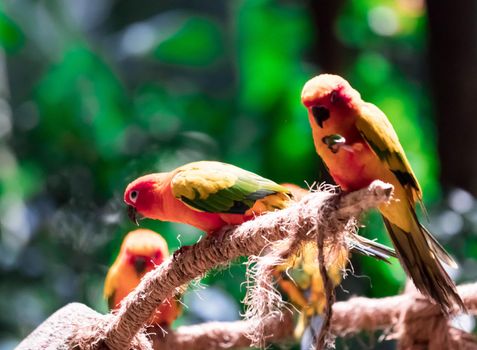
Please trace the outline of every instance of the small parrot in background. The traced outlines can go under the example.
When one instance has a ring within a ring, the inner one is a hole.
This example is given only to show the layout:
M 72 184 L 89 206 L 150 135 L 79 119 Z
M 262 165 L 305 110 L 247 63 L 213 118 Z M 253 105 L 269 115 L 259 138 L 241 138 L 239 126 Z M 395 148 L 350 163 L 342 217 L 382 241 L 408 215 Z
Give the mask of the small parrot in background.
M 286 262 L 275 269 L 274 274 L 279 286 L 281 292 L 287 295 L 289 301 L 293 306 L 299 310 L 300 314 L 294 333 L 295 338 L 300 340 L 302 350 L 307 350 L 312 349 L 316 339 L 319 335 L 322 326 L 323 320 L 322 316 L 326 306 L 326 294 L 318 262 L 318 250 L 316 242 L 306 242 L 298 251 L 299 253 L 288 258 Z M 349 259 L 349 252 L 346 246 L 342 246 L 333 252 L 325 252 L 326 257 L 332 255 L 333 259 L 328 259 L 329 263 L 326 267 L 328 275 L 332 282 L 334 288 L 340 284 Z M 298 201 L 311 192 L 292 183 L 282 183 L 281 185 L 288 188 L 292 193 L 294 200 Z
M 277 267 L 274 272 L 281 292 L 288 296 L 288 300 L 300 311 L 300 316 L 294 332 L 295 339 L 300 339 L 301 350 L 307 350 L 312 349 L 319 334 L 324 320 L 322 316 L 326 306 L 326 295 L 318 261 L 318 250 L 316 242 L 306 242 L 298 251 L 297 255 L 289 257 L 285 263 Z M 357 253 L 368 256 L 387 262 L 389 257 L 396 257 L 395 252 L 389 248 L 376 242 L 355 234 L 350 237 L 346 237 L 348 244 L 336 247 L 328 246 L 325 254 L 328 258 L 326 269 L 329 277 L 333 283 L 333 287 L 337 287 L 341 282 L 350 258 L 350 253 Z M 311 192 L 292 183 L 282 183 L 281 185 L 289 189 L 292 194 L 294 200 L 298 201 Z
M 124 239 L 117 258 L 109 270 L 105 280 L 104 291 L 104 296 L 107 300 L 110 309 L 115 309 L 119 307 L 121 300 L 129 294 L 137 286 L 144 275 L 162 263 L 169 255 L 168 247 L 166 242 L 162 236 L 150 230 L 144 229 L 138 229 L 128 233 Z M 155 313 L 149 321 L 151 325 L 157 325 L 163 327 L 169 327 L 180 313 L 181 309 L 177 301 L 171 299 L 167 299 L 157 308 Z
M 274 274 L 281 292 L 288 296 L 289 301 L 300 313 L 299 318 L 294 333 L 295 338 L 300 340 L 302 350 L 307 350 L 312 349 L 319 334 L 323 323 L 323 316 L 327 301 L 326 294 L 318 262 L 318 251 L 316 242 L 307 242 L 298 250 L 298 254 L 290 257 L 285 263 L 279 266 L 274 270 Z M 333 258 L 326 267 L 328 275 L 332 282 L 334 287 L 338 286 L 341 282 L 348 260 L 349 253 L 347 247 L 343 246 L 338 251 L 333 252 Z
M 440 305 L 445 314 L 450 312 L 454 303 L 465 311 L 465 307 L 457 292 L 455 285 L 444 269 L 439 260 L 453 267 L 458 266 L 435 238 L 419 223 L 415 210 L 416 203 L 422 204 L 422 195 L 420 186 L 406 157 L 397 135 L 384 113 L 375 105 L 363 101 L 357 91 L 353 89 L 347 81 L 336 75 L 322 74 L 308 81 L 302 91 L 301 100 L 307 109 L 315 146 L 317 152 L 324 162 L 334 180 L 345 191 L 357 190 L 367 186 L 376 179 L 392 184 L 394 188 L 394 199 L 388 204 L 379 205 L 379 209 L 400 261 L 407 273 L 421 292 Z

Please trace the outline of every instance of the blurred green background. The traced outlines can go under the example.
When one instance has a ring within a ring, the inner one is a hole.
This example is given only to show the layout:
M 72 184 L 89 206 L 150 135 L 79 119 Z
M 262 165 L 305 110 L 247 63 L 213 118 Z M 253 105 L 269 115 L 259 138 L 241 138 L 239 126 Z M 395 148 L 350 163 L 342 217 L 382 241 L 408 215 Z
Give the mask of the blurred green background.
M 121 192 L 132 179 L 147 172 L 166 171 L 190 161 L 205 159 L 224 160 L 280 182 L 309 183 L 328 179 L 315 152 L 305 110 L 300 103 L 301 87 L 310 77 L 323 72 L 341 73 L 368 100 L 382 108 L 392 121 L 420 181 L 430 213 L 430 229 L 459 260 L 462 269 L 451 272 L 459 283 L 477 278 L 477 229 L 477 207 L 473 199 L 477 192 L 477 112 L 474 95 L 477 90 L 477 32 L 475 4 L 425 4 L 423 0 L 296 1 L 286 0 L 147 1 L 105 0 L 1 0 L 0 11 L 0 350 L 10 349 L 54 311 L 72 300 L 81 302 L 101 312 L 108 311 L 102 296 L 103 280 L 125 234 L 134 228 L 127 218 Z M 226 270 L 210 273 L 203 281 L 206 289 L 194 286 L 184 299 L 188 307 L 176 325 L 213 320 L 238 320 L 244 293 L 244 266 L 238 262 Z M 349 276 L 338 292 L 340 300 L 356 294 L 376 297 L 398 293 L 403 287 L 404 275 L 397 262 L 390 266 L 367 259 L 353 258 L 355 276 Z M 143 220 L 141 225 L 161 232 L 173 250 L 183 244 L 195 243 L 202 233 L 187 226 Z M 363 335 L 339 341 L 338 347 L 394 348 L 393 342 L 375 343 L 378 335 Z M 363 234 L 389 243 L 378 215 L 368 215 Z M 473 318 L 459 320 L 461 325 L 473 330 Z

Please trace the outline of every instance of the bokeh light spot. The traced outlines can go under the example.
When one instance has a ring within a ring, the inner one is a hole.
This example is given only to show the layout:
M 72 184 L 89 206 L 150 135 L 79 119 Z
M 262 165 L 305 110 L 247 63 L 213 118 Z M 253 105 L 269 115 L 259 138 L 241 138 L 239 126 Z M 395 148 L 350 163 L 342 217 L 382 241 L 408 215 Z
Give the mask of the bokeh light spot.
M 460 189 L 454 189 L 449 195 L 448 201 L 449 205 L 452 209 L 458 213 L 463 214 L 469 212 L 473 207 L 475 202 L 473 196 L 468 192 L 464 190 Z
M 371 29 L 377 34 L 383 36 L 390 36 L 394 35 L 398 32 L 399 28 L 399 24 L 398 19 L 395 12 L 392 8 L 384 6 L 377 6 L 370 10 L 368 14 L 368 23 Z

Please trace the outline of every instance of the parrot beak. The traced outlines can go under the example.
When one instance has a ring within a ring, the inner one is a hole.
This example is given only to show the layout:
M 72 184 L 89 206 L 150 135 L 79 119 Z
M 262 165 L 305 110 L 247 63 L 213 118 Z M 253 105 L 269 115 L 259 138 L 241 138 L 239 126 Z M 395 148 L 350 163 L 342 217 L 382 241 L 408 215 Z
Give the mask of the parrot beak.
M 327 145 L 330 150 L 334 153 L 338 152 L 341 146 L 345 145 L 346 141 L 346 139 L 342 136 L 338 134 L 331 134 L 333 135 L 329 135 L 322 138 L 322 142 Z
M 311 111 L 314 118 L 317 123 L 320 127 L 321 128 L 323 128 L 323 122 L 330 118 L 330 113 L 329 109 L 325 107 L 320 105 L 321 106 L 315 106 L 311 107 Z
M 139 226 L 137 215 L 137 211 L 136 208 L 130 205 L 128 207 L 128 216 L 132 222 Z

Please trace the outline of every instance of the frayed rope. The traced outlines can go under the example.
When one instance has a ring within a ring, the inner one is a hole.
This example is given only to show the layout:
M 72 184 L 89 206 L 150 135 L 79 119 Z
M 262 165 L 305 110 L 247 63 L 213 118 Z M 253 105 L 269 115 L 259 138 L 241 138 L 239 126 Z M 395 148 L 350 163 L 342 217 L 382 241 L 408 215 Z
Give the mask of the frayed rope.
M 375 180 L 368 188 L 343 195 L 338 195 L 328 191 L 311 193 L 298 203 L 282 210 L 260 216 L 239 226 L 227 227 L 219 231 L 212 237 L 206 237 L 192 246 L 182 248 L 157 268 L 146 275 L 136 289 L 124 299 L 117 313 L 111 315 L 106 326 L 95 329 L 97 337 L 92 334 L 85 335 L 80 329 L 71 341 L 71 345 L 81 348 L 98 349 L 105 345 L 111 349 L 129 349 L 137 333 L 141 331 L 158 305 L 164 300 L 180 292 L 183 285 L 203 275 L 213 268 L 226 265 L 240 256 L 255 256 L 272 251 L 274 242 L 285 240 L 291 237 L 299 241 L 311 241 L 317 239 L 318 232 L 324 232 L 324 243 L 335 232 L 343 232 L 350 219 L 371 208 L 390 200 L 392 193 L 392 186 Z M 262 306 L 253 306 L 248 315 L 249 319 L 255 319 L 260 325 L 260 317 L 267 314 L 263 312 L 268 310 L 280 312 L 276 306 L 282 305 L 280 300 L 269 286 L 269 280 L 258 281 L 266 290 L 271 291 Z M 255 274 L 267 270 L 269 263 L 256 267 Z M 323 220 L 316 220 L 317 215 Z M 326 227 L 334 227 L 331 231 Z M 292 242 L 290 247 L 297 245 Z
M 250 256 L 247 265 L 247 293 L 243 302 L 246 306 L 245 319 L 256 325 L 248 335 L 253 346 L 264 347 L 267 341 L 264 337 L 264 325 L 269 318 L 280 317 L 285 305 L 281 295 L 275 287 L 274 280 L 274 269 L 285 262 L 288 258 L 298 253 L 304 239 L 315 238 L 318 251 L 317 258 L 324 287 L 327 301 L 324 313 L 324 322 L 319 335 L 315 340 L 315 345 L 318 350 L 324 347 L 333 347 L 334 339 L 329 331 L 331 322 L 332 310 L 334 299 L 334 287 L 326 268 L 330 263 L 327 259 L 333 259 L 334 255 L 332 250 L 340 251 L 342 246 L 346 246 L 352 239 L 347 239 L 356 233 L 355 219 L 348 217 L 344 220 L 331 214 L 337 210 L 337 202 L 329 199 L 336 198 L 337 193 L 335 187 L 329 186 L 323 186 L 316 191 L 311 190 L 312 195 L 305 196 L 295 207 L 291 212 L 283 226 L 276 228 L 287 232 L 287 239 L 271 242 L 265 247 L 260 255 Z

